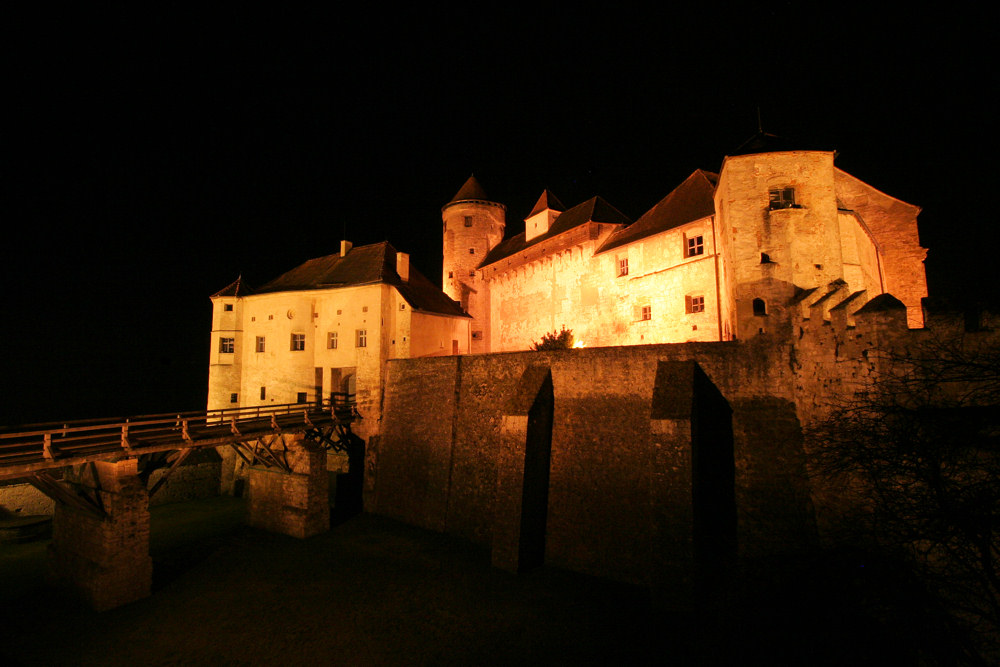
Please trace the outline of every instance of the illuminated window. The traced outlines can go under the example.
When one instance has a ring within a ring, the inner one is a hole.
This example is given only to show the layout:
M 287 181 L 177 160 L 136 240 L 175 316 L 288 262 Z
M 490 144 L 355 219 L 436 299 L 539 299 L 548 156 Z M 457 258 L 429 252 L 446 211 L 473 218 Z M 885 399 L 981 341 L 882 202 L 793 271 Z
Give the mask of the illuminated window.
M 628 257 L 624 258 L 618 258 L 618 276 L 624 276 L 628 275 Z
M 225 304 L 224 307 L 224 311 L 230 312 L 233 311 L 233 304 Z
M 305 347 L 305 335 L 300 333 L 292 333 L 291 336 L 291 340 L 290 351 L 304 351 Z
M 220 353 L 234 353 L 235 343 L 235 339 L 231 337 L 224 337 L 220 339 L 220 347 L 219 349 Z
M 769 190 L 769 209 L 774 210 L 790 208 L 796 208 L 795 199 L 795 190 L 791 187 L 773 189 Z
M 363 329 L 356 331 L 356 347 L 367 347 L 367 331 Z
M 686 257 L 690 257 L 702 255 L 704 251 L 704 247 L 703 236 L 688 237 L 686 239 Z
M 467 227 L 472 227 L 473 225 L 473 221 L 472 216 L 464 216 L 464 226 Z
M 329 349 L 338 349 L 338 332 L 328 332 L 327 347 Z
M 236 393 L 231 393 L 230 398 L 230 402 L 233 403 L 237 403 L 238 401 L 238 394 Z
M 297 398 L 296 402 L 300 404 L 303 404 L 307 402 L 307 392 L 297 392 Z
M 704 296 L 699 295 L 697 296 L 690 296 L 686 297 L 686 313 L 700 313 L 705 311 L 705 300 Z
M 256 352 L 260 353 L 265 352 L 265 337 L 261 336 L 256 336 Z

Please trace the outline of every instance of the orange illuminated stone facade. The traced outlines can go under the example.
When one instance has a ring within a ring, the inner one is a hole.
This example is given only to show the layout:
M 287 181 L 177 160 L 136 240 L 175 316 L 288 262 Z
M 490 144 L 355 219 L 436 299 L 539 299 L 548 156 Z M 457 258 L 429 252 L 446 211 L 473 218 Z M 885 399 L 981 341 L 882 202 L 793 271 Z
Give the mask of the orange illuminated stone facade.
M 824 318 L 839 305 L 851 315 L 879 294 L 892 293 L 907 306 L 909 327 L 924 325 L 920 300 L 928 294 L 923 263 L 927 251 L 919 245 L 916 217 L 920 209 L 885 194 L 835 167 L 833 151 L 780 151 L 727 156 L 719 174 L 698 170 L 634 223 L 599 196 L 567 209 L 546 190 L 525 219 L 525 232 L 502 241 L 506 207 L 490 200 L 473 176 L 444 208 L 444 290 L 473 317 L 473 353 L 524 350 L 546 333 L 568 327 L 586 347 L 744 339 L 762 334 L 791 335 L 792 314 L 818 305 Z

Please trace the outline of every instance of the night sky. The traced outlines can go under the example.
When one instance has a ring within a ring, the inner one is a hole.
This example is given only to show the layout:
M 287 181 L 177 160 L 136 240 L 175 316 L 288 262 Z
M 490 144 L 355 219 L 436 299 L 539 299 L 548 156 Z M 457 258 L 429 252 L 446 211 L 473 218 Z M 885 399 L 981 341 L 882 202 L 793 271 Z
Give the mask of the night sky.
M 520 8 L 427 10 L 425 6 L 322 9 L 311 14 L 181 13 L 130 6 L 71 15 L 10 17 L 8 42 L 3 171 L 7 231 L 3 265 L 3 423 L 199 409 L 206 399 L 211 295 L 241 275 L 256 286 L 305 260 L 334 252 L 343 236 L 357 245 L 388 240 L 436 283 L 441 277 L 440 209 L 473 172 L 492 197 L 508 205 L 508 235 L 516 234 L 542 189 L 549 188 L 569 207 L 598 194 L 635 220 L 697 168 L 719 171 L 723 157 L 756 132 L 758 108 L 764 129 L 809 148 L 839 151 L 837 166 L 892 195 L 918 206 L 932 295 L 956 299 L 996 296 L 992 251 L 995 118 L 992 20 L 968 10 L 906 16 L 826 4 L 829 14 L 784 1 L 655 13 L 621 10 Z

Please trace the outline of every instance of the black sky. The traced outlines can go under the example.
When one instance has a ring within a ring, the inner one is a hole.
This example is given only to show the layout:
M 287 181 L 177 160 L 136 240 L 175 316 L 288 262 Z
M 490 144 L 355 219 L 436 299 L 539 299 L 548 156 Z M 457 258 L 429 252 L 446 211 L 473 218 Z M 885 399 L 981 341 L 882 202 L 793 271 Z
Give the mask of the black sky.
M 764 129 L 812 148 L 839 151 L 837 165 L 881 190 L 924 208 L 919 220 L 933 295 L 993 296 L 996 274 L 991 254 L 995 76 L 988 63 L 993 50 L 987 17 L 968 11 L 900 16 L 864 7 L 811 8 L 776 2 L 653 13 L 583 6 L 561 11 L 517 7 L 428 10 L 424 7 L 341 10 L 191 13 L 128 6 L 70 16 L 15 17 L 10 24 L 4 170 L 7 198 L 2 376 L 6 393 L 1 423 L 200 408 L 206 396 L 210 296 L 240 275 L 257 286 L 306 259 L 335 251 L 343 235 L 356 244 L 389 240 L 433 280 L 440 280 L 440 208 L 473 172 L 490 195 L 508 205 L 508 234 L 515 234 L 541 190 L 548 187 L 570 206 L 598 193 L 634 220 L 698 167 L 718 171 L 723 157 L 755 132 L 759 107 Z

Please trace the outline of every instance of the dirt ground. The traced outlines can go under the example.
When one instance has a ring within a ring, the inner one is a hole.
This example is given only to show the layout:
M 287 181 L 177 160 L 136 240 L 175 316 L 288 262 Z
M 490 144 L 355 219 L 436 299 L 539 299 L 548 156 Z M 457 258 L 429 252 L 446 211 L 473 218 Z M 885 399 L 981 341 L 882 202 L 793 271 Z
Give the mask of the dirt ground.
M 356 516 L 323 535 L 303 541 L 242 526 L 243 502 L 228 497 L 155 507 L 152 514 L 153 596 L 115 610 L 96 614 L 62 592 L 45 587 L 45 541 L 6 546 L 0 551 L 0 665 L 281 665 L 324 664 L 366 665 L 459 664 L 643 664 L 652 661 L 650 643 L 656 635 L 647 600 L 642 590 L 546 568 L 519 577 L 490 568 L 488 554 L 463 542 L 369 515 Z

